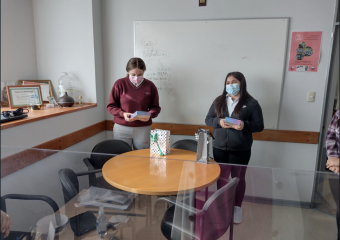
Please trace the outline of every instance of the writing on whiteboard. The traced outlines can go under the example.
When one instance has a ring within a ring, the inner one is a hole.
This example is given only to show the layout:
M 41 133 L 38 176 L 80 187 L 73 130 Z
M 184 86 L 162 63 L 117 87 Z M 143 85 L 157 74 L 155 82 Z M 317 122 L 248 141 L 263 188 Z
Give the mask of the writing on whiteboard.
M 148 79 L 154 82 L 158 90 L 159 91 L 163 91 L 169 94 L 173 91 L 173 89 L 171 85 L 171 73 L 172 69 L 168 67 L 166 71 L 157 71 L 157 69 L 162 69 L 160 68 L 156 68 L 156 71 L 152 70 L 150 71 L 146 71 L 145 76 Z
M 141 51 L 143 52 L 139 55 L 141 55 L 143 59 L 147 60 L 150 59 L 162 59 L 170 56 L 170 54 L 166 52 L 162 51 L 154 50 L 148 50 L 146 51 Z
M 147 49 L 140 52 L 140 57 L 146 61 L 147 61 L 147 70 L 144 76 L 155 84 L 159 92 L 165 92 L 171 95 L 173 88 L 171 82 L 172 72 L 172 68 L 164 66 L 164 65 L 160 60 L 167 58 L 171 56 L 171 54 L 165 51 L 154 49 L 158 41 L 153 37 L 149 36 L 144 38 L 143 38 L 141 42 L 143 46 Z

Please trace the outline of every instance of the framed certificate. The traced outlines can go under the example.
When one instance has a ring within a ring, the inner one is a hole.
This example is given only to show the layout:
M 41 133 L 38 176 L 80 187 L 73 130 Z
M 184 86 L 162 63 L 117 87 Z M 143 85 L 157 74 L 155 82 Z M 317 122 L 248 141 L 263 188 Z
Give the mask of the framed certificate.
M 30 106 L 30 104 L 37 105 L 43 105 L 43 103 L 40 85 L 29 85 L 27 86 L 6 86 L 8 95 L 9 103 L 11 109 Z
M 49 103 L 48 97 L 54 97 L 53 94 L 52 85 L 51 80 L 18 80 L 18 85 L 40 85 L 41 89 L 42 96 L 43 102 Z

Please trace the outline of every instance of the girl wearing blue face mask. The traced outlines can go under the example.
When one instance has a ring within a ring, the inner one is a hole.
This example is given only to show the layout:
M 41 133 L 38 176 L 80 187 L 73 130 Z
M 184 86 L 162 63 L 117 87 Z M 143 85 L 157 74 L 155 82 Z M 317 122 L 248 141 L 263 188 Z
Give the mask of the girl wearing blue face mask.
M 213 150 L 214 160 L 220 163 L 233 164 L 235 165 L 225 165 L 221 164 L 221 172 L 220 179 L 228 179 L 230 172 L 232 177 L 238 177 L 240 180 L 236 190 L 234 214 L 234 223 L 240 223 L 242 220 L 242 209 L 241 207 L 245 192 L 246 186 L 245 180 L 246 168 L 249 162 L 251 154 L 251 148 L 253 141 L 252 132 L 261 132 L 264 128 L 262 110 L 259 104 L 247 91 L 246 80 L 243 74 L 239 72 L 229 72 L 226 77 L 222 94 L 214 100 L 205 119 L 206 125 L 214 128 Z M 225 123 L 225 117 L 241 120 L 241 125 L 229 125 Z M 219 189 L 223 185 L 222 180 L 217 182 Z

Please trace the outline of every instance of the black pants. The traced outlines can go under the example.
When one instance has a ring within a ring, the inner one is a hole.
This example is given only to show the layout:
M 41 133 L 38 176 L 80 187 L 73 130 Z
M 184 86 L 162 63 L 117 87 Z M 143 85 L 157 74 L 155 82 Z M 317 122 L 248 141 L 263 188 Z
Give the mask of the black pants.
M 330 175 L 329 183 L 332 194 L 335 202 L 336 202 L 337 208 L 336 218 L 337 222 L 338 232 L 338 237 L 337 239 L 339 240 L 339 226 L 340 224 L 339 209 L 340 211 L 339 206 L 339 177 L 333 176 L 331 177 Z
M 242 203 L 245 193 L 246 187 L 245 176 L 247 168 L 242 166 L 228 165 L 220 164 L 221 172 L 220 179 L 228 179 L 231 173 L 232 178 L 236 177 L 240 179 L 239 183 L 236 189 L 235 206 L 241 207 Z M 214 160 L 219 163 L 234 164 L 247 166 L 249 162 L 251 155 L 251 149 L 244 151 L 230 151 L 213 148 Z M 225 184 L 225 181 L 217 181 L 217 187 L 220 188 Z

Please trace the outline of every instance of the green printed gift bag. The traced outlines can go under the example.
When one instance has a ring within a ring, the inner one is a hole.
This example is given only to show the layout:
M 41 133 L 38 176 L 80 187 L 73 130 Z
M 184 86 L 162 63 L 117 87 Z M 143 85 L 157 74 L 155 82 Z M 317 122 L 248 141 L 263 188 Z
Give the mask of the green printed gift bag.
M 156 129 L 152 130 L 151 129 L 150 140 L 150 153 L 151 155 L 164 156 L 170 154 L 170 131 L 166 130 Z

